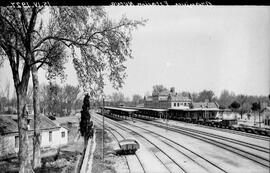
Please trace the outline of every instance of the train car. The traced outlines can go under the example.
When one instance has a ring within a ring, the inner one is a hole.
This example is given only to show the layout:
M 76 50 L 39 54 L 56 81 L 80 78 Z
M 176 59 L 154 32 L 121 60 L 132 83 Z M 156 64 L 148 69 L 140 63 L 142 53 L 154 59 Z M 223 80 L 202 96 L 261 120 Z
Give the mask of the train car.
M 119 141 L 120 152 L 119 150 L 118 154 L 135 154 L 135 153 L 140 147 L 139 143 L 136 140 L 132 139 L 126 139 Z
M 223 119 L 221 122 L 221 127 L 229 128 L 232 129 L 234 125 L 237 125 L 237 119 Z

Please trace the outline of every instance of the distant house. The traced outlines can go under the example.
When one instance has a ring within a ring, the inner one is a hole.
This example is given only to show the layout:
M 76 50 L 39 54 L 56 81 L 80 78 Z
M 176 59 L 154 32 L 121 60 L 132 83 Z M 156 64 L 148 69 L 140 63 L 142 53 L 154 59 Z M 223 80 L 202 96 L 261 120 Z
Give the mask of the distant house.
M 17 123 L 17 115 L 10 115 L 12 116 L 4 115 L 0 115 L 0 158 L 7 157 L 13 154 L 13 155 L 17 153 L 19 149 L 19 137 Z M 68 143 L 68 129 L 55 124 L 54 122 L 45 116 L 41 115 L 41 148 L 54 148 Z M 29 121 L 28 129 L 29 145 L 30 150 L 32 149 L 33 145 L 33 129 L 34 125 L 33 118 L 30 118 Z

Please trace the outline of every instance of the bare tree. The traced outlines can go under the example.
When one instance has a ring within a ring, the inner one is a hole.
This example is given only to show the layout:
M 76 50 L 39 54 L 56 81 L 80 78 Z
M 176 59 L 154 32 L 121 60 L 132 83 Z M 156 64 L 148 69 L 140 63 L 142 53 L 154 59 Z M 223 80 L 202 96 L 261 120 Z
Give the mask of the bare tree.
M 79 86 L 73 87 L 75 86 L 69 85 L 67 85 L 65 86 L 63 91 L 64 91 L 63 95 L 65 96 L 65 107 L 67 110 L 67 115 L 70 115 L 71 113 L 71 111 L 75 103 L 77 96 L 78 95 L 80 91 Z
M 110 97 L 111 100 L 115 106 L 118 105 L 120 104 L 118 103 L 123 103 L 125 100 L 124 94 L 120 92 L 116 92 L 112 93 L 112 95 Z
M 141 98 L 143 97 L 138 94 L 136 94 L 132 96 L 132 103 L 134 106 L 138 105 L 143 98 Z
M 198 101 L 202 101 L 202 102 L 206 100 L 211 101 L 213 100 L 214 96 L 214 92 L 211 90 L 204 90 L 200 92 L 198 97 Z
M 230 105 L 236 98 L 235 94 L 232 92 L 227 91 L 229 90 L 223 90 L 221 93 L 221 94 L 218 100 L 219 105 L 225 108 L 228 108 Z

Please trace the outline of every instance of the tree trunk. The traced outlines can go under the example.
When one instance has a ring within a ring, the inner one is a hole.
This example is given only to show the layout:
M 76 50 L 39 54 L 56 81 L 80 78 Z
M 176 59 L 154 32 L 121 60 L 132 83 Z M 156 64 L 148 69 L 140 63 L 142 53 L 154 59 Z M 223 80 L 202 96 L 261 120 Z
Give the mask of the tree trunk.
M 34 119 L 34 129 L 33 148 L 33 160 L 32 165 L 34 170 L 35 169 L 41 167 L 41 154 L 40 147 L 41 141 L 40 118 L 40 113 L 39 94 L 39 88 L 38 71 L 36 65 L 33 65 L 31 70 L 32 74 L 33 88 L 33 101 Z
M 28 139 L 28 133 L 27 135 L 28 127 L 28 122 L 27 124 L 28 115 L 26 109 L 26 97 L 27 85 L 25 90 L 25 87 L 21 87 L 24 89 L 19 90 L 21 89 L 16 88 L 17 92 L 17 110 L 18 120 L 19 140 L 19 151 L 18 155 L 19 159 L 20 173 L 28 173 L 32 171 L 30 157 L 29 158 L 28 148 L 29 144 Z

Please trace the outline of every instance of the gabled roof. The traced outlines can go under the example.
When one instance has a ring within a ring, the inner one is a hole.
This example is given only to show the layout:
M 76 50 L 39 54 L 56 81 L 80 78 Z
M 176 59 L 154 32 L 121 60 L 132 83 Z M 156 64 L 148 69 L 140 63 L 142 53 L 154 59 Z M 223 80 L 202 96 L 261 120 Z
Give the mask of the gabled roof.
M 183 94 L 174 94 L 176 95 L 171 95 L 171 101 L 191 101 L 191 99 L 182 95 Z
M 12 133 L 14 133 L 18 132 L 17 117 L 17 115 L 0 115 L 0 135 Z M 40 115 L 40 121 L 41 121 L 40 125 L 40 129 L 42 130 L 55 129 L 60 128 L 60 127 L 47 117 L 43 115 Z M 33 115 L 30 115 L 28 119 L 30 120 L 30 129 L 28 130 L 33 131 L 34 129 L 34 122 Z
M 18 132 L 18 129 L 17 124 L 11 117 L 5 116 L 1 116 L 0 114 L 0 135 L 8 134 L 10 133 L 14 133 Z
M 168 96 L 170 93 L 170 91 L 165 90 L 167 91 L 163 91 L 157 94 L 160 96 Z
M 214 102 L 193 102 L 192 104 L 194 109 L 199 108 L 218 108 L 218 105 Z
M 41 121 L 40 125 L 40 129 L 43 130 L 58 128 L 59 128 L 59 126 L 47 117 L 43 115 L 40 115 L 40 121 Z M 30 123 L 30 130 L 34 130 L 34 119 L 31 115 L 32 120 L 31 118 Z

